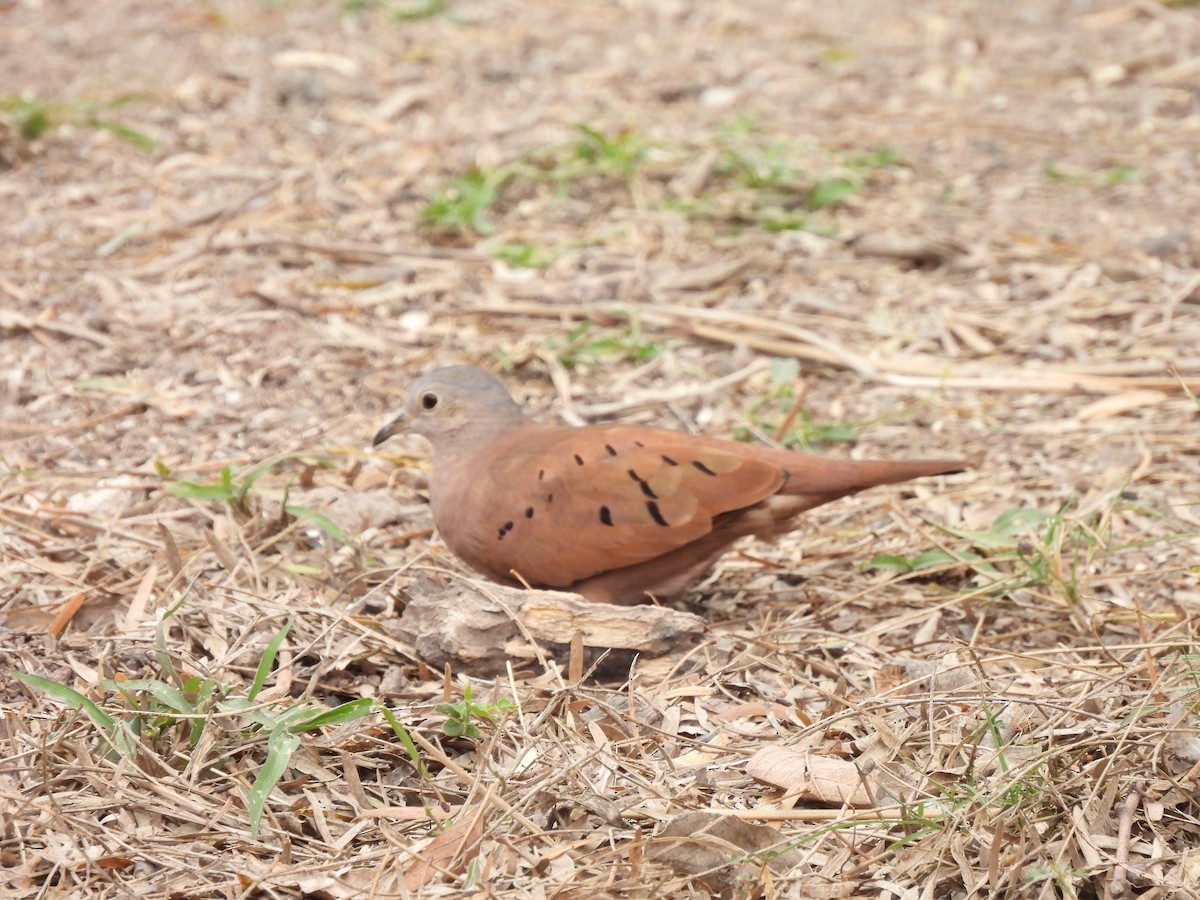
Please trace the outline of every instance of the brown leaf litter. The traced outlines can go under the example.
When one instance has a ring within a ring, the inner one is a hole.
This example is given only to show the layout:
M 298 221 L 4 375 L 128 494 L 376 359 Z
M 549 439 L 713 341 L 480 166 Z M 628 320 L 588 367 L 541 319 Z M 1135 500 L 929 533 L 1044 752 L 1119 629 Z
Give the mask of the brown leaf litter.
M 0 23 L 0 599 L 0 880 L 6 897 L 372 897 L 486 892 L 493 897 L 1195 897 L 1200 868 L 1197 610 L 1200 606 L 1200 232 L 1194 80 L 1200 28 L 1193 8 L 1163 3 L 853 4 L 704 3 L 394 3 L 46 4 L 16 0 Z M 415 372 L 463 360 L 494 367 L 529 408 L 570 423 L 610 418 L 761 439 L 806 436 L 830 454 L 921 455 L 987 450 L 981 469 L 953 483 L 874 491 L 813 512 L 804 533 L 732 555 L 679 606 L 641 611 L 657 624 L 475 584 L 431 533 L 419 440 L 375 453 L 365 447 Z M 431 228 L 437 198 L 462 200 L 473 170 L 499 184 L 475 231 Z M 256 838 L 247 803 L 277 728 L 300 741 L 266 797 Z M 365 697 L 368 713 L 291 734 L 287 723 Z M 449 611 L 489 675 L 468 675 L 467 653 L 447 648 Z M 87 700 L 34 687 L 10 675 L 38 676 Z

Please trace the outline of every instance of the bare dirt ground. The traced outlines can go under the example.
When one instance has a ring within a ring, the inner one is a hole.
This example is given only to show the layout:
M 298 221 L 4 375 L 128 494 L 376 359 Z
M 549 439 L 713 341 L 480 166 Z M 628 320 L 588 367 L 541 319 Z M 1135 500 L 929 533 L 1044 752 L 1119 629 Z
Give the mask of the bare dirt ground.
M 1153 2 L 518 2 L 179 2 L 10 0 L 0 5 L 0 869 L 5 897 L 367 897 L 483 892 L 500 897 L 1200 897 L 1200 713 L 1200 13 Z M 824 453 L 987 456 L 972 473 L 862 495 L 812 512 L 808 530 L 770 547 L 749 543 L 679 605 L 705 627 L 694 644 L 590 680 L 513 645 L 511 670 L 489 678 L 419 649 L 399 614 L 429 594 L 491 598 L 437 541 L 424 499 L 421 441 L 367 447 L 415 372 L 461 360 L 494 368 L 538 415 L 575 422 L 614 419 L 817 443 Z

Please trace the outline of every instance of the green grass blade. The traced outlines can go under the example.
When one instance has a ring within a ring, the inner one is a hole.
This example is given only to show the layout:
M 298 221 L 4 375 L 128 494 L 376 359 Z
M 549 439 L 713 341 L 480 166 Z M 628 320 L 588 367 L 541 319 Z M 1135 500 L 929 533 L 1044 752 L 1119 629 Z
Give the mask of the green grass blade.
M 142 150 L 152 152 L 158 148 L 158 142 L 143 132 L 132 127 L 119 122 L 92 118 L 85 121 L 84 125 L 89 128 L 108 131 L 121 139 Z
M 238 715 L 253 724 L 267 730 L 275 728 L 279 723 L 279 717 L 268 710 L 253 708 L 256 706 L 251 701 L 244 697 L 233 697 L 217 703 L 216 708 L 222 715 Z
M 83 711 L 97 728 L 104 734 L 113 748 L 125 759 L 132 759 L 137 753 L 136 741 L 123 725 L 104 712 L 96 703 L 74 689 L 41 677 L 14 671 L 12 675 L 29 686 L 38 689 L 72 709 Z
M 72 688 L 39 676 L 13 671 L 14 676 L 26 684 L 39 690 L 72 709 L 83 710 L 98 727 L 107 731 L 115 727 L 116 721 L 91 700 Z
M 424 766 L 418 749 L 408 732 L 391 710 L 386 707 L 380 707 L 383 715 L 406 750 L 416 769 L 422 778 L 429 778 L 428 773 Z
M 156 621 L 155 630 L 155 647 L 154 654 L 161 670 L 177 686 L 183 686 L 183 680 L 176 669 L 172 658 L 167 651 L 168 642 L 165 627 L 166 617 L 161 617 Z
M 268 739 L 268 754 L 250 790 L 248 800 L 248 810 L 251 822 L 251 839 L 257 839 L 259 833 L 262 813 L 269 795 L 287 769 L 291 756 L 300 745 L 300 739 L 281 727 L 277 727 L 271 733 Z
M 292 734 L 304 731 L 312 730 L 325 726 L 342 724 L 360 719 L 369 713 L 373 705 L 373 701 L 369 698 L 361 698 L 357 700 L 347 702 L 333 708 L 321 711 L 311 717 L 289 725 L 288 729 Z
M 259 479 L 277 465 L 298 457 L 294 452 L 270 457 L 247 470 L 242 474 L 237 491 L 243 496 L 247 494 Z
M 164 682 L 151 679 L 139 679 L 124 681 L 105 679 L 98 682 L 98 686 L 103 689 L 120 693 L 132 702 L 131 694 L 138 692 L 147 693 L 170 711 L 186 715 L 194 714 L 194 707 L 179 690 Z
M 167 492 L 182 499 L 195 500 L 223 500 L 228 501 L 232 499 L 232 491 L 223 484 L 209 484 L 187 481 L 166 485 Z
M 255 676 L 247 696 L 248 700 L 253 701 L 261 690 L 273 666 L 279 650 L 287 634 L 294 623 L 294 619 L 289 619 L 272 640 L 264 652 L 257 668 Z
M 347 535 L 340 527 L 323 513 L 308 507 L 291 504 L 287 504 L 283 507 L 286 513 L 298 519 L 310 521 L 331 538 L 343 544 L 348 543 Z

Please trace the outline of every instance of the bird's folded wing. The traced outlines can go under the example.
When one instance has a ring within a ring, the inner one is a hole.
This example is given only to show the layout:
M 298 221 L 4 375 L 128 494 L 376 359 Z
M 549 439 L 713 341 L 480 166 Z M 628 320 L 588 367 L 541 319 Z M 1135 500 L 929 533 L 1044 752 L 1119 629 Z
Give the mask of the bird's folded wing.
M 609 429 L 563 430 L 508 456 L 487 474 L 493 485 L 483 527 L 496 527 L 484 550 L 494 570 L 514 570 L 529 583 L 563 587 L 606 571 L 645 562 L 689 544 L 712 531 L 714 516 L 756 504 L 777 492 L 788 476 L 777 466 L 730 450 L 701 446 L 691 437 L 657 429 L 619 426 Z

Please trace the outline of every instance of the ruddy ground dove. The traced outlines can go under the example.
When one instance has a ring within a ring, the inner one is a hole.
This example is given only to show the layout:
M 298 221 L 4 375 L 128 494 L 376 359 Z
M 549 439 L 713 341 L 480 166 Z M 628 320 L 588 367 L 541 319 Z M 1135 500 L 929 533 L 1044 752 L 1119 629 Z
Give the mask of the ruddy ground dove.
M 570 590 L 596 602 L 631 604 L 676 595 L 704 575 L 736 539 L 751 534 L 768 539 L 798 527 L 797 517 L 806 510 L 877 485 L 961 471 L 967 464 L 961 460 L 845 460 L 638 425 L 597 425 L 573 427 L 540 423 L 527 418 L 498 379 L 476 366 L 456 366 L 434 370 L 413 382 L 400 413 L 374 436 L 376 446 L 403 429 L 424 436 L 432 445 L 433 466 L 428 493 L 435 523 L 448 547 L 471 567 L 501 583 Z

